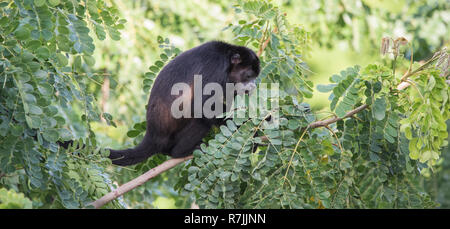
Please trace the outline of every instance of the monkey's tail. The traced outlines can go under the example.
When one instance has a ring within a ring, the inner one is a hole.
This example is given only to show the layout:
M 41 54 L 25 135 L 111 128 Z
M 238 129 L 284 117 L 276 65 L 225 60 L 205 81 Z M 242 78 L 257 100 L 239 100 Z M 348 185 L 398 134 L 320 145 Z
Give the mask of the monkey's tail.
M 151 149 L 153 148 L 150 140 L 147 135 L 146 135 L 141 143 L 134 148 L 127 149 L 121 150 L 114 150 L 110 149 L 110 153 L 109 157 L 112 161 L 113 164 L 123 166 L 133 165 L 143 161 L 154 154 Z

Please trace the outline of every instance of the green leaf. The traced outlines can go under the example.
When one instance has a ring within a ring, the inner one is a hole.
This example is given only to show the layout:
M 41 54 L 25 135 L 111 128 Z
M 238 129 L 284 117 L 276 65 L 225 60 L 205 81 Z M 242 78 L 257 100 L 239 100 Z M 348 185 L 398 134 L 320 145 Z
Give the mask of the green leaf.
M 165 41 L 164 40 L 163 37 L 159 36 L 157 38 L 157 42 L 161 44 Z
M 128 130 L 127 135 L 128 137 L 133 138 L 137 136 L 141 133 L 141 131 L 133 130 L 129 131 Z
M 31 104 L 29 104 L 29 113 L 32 114 L 39 115 L 43 114 L 43 112 L 41 108 L 35 105 Z
M 46 140 L 50 142 L 54 142 L 58 141 L 59 137 L 59 135 L 58 131 L 57 131 L 53 129 L 46 129 L 42 134 L 45 140 Z
M 71 140 L 73 138 L 72 134 L 69 130 L 62 128 L 58 130 L 59 135 L 62 140 L 65 141 Z
M 231 131 L 225 126 L 220 126 L 221 131 L 224 136 L 229 137 L 232 135 Z
M 374 118 L 378 120 L 383 120 L 385 116 L 386 110 L 386 102 L 384 97 L 382 97 L 376 99 L 373 105 L 372 112 Z
M 73 67 L 75 71 L 81 71 L 82 69 L 82 63 L 81 56 L 76 56 L 73 64 Z
M 151 66 L 149 69 L 150 71 L 155 73 L 159 72 L 159 68 L 156 66 Z
M 34 51 L 43 45 L 41 43 L 39 40 L 33 40 L 29 41 L 26 45 L 26 46 L 29 50 Z
M 326 93 L 332 91 L 333 89 L 336 85 L 337 84 L 320 85 L 322 84 L 318 85 L 317 84 L 317 89 L 319 92 Z
M 46 2 L 45 0 L 34 0 L 34 2 L 35 6 L 39 7 L 43 6 Z
M 167 61 L 168 59 L 167 55 L 165 54 L 161 54 L 160 57 L 163 61 Z
M 51 105 L 51 106 L 46 107 L 45 112 L 47 116 L 51 117 L 55 116 L 58 112 L 58 108 L 55 106 Z
M 60 4 L 60 0 L 48 0 L 50 5 L 54 7 L 55 6 L 59 5 Z
M 375 83 L 373 87 L 373 92 L 376 93 L 380 92 L 382 88 L 382 83 L 378 81 L 378 82 Z
M 322 192 L 319 194 L 319 197 L 321 200 L 329 198 L 331 196 L 330 192 L 326 191 Z
M 432 90 L 435 86 L 436 85 L 436 81 L 434 77 L 432 76 L 434 75 L 430 75 L 429 81 L 427 85 L 426 86 L 425 90 L 428 91 L 432 91 Z
M 53 94 L 53 87 L 48 83 L 38 84 L 38 89 L 41 94 L 45 96 L 49 96 Z
M 14 34 L 16 37 L 18 39 L 22 41 L 26 40 L 26 39 L 30 38 L 31 33 L 29 29 L 23 27 L 19 27 L 15 32 Z
M 58 64 L 58 67 L 62 67 L 67 66 L 68 62 L 68 60 L 65 55 L 64 55 L 61 53 L 57 53 L 56 56 Z
M 410 141 L 409 146 L 409 155 L 411 159 L 415 160 L 419 159 L 420 155 L 419 151 L 416 145 L 418 140 L 419 139 L 415 138 L 414 139 Z
M 44 59 L 48 59 L 49 55 L 50 57 L 50 52 L 48 48 L 46 47 L 41 47 L 36 50 L 36 54 L 39 58 Z
M 48 76 L 48 73 L 42 70 L 39 70 L 35 72 L 34 75 L 36 78 L 41 79 L 42 79 Z
M 106 113 L 106 112 L 101 115 L 107 120 L 112 120 L 112 115 L 108 113 Z M 136 124 L 135 127 L 136 129 Z
M 30 81 L 31 78 L 29 74 L 24 72 L 23 73 L 18 75 L 18 80 L 19 78 L 20 82 L 25 83 L 29 81 Z
M 94 66 L 95 62 L 95 59 L 91 56 L 87 55 L 83 55 L 83 59 L 86 64 L 91 67 Z

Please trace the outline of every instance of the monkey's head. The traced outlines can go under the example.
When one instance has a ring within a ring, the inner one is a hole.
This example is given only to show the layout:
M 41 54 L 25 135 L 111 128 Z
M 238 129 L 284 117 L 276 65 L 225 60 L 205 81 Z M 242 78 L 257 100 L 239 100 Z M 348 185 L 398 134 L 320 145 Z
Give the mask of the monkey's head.
M 228 81 L 235 84 L 237 94 L 251 93 L 256 87 L 256 83 L 255 81 L 260 72 L 260 64 L 259 59 L 255 53 L 251 50 L 245 47 L 241 47 L 241 46 L 231 52 L 230 61 L 230 70 L 229 77 Z

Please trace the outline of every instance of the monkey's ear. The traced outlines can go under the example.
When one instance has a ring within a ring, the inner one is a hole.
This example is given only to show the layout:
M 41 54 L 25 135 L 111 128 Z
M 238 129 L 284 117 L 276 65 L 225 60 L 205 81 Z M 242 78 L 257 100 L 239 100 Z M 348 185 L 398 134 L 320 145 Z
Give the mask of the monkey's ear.
M 240 55 L 236 53 L 237 54 L 234 54 L 231 58 L 231 63 L 234 64 L 238 64 L 242 62 L 241 59 Z

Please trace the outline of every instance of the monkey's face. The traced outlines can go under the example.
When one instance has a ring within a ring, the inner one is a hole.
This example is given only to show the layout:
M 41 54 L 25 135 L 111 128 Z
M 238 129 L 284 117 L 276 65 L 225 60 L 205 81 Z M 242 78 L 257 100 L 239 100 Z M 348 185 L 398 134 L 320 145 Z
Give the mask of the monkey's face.
M 246 50 L 245 55 L 242 55 L 238 53 L 233 54 L 231 58 L 231 70 L 229 78 L 230 82 L 235 84 L 236 94 L 245 94 L 243 93 L 250 94 L 256 87 L 256 79 L 259 74 L 259 60 L 257 56 L 251 50 Z

